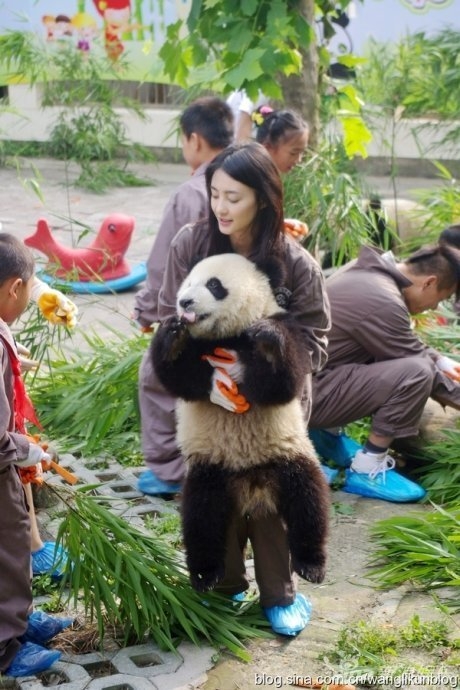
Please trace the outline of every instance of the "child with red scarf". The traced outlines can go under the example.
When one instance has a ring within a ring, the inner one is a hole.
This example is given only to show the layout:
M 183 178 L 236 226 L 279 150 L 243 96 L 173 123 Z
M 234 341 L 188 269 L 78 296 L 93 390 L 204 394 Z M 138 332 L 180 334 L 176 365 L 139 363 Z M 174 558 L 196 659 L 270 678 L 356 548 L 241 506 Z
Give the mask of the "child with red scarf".
M 28 305 L 34 280 L 34 259 L 28 249 L 12 235 L 0 232 L 0 362 L 1 366 L 0 385 L 0 504 L 2 508 L 2 517 L 0 523 L 0 672 L 12 676 L 32 675 L 48 669 L 60 656 L 60 652 L 42 646 L 72 621 L 68 619 L 56 619 L 40 611 L 31 613 L 32 606 L 30 536 L 30 521 L 22 483 L 19 474 L 19 468 L 30 467 L 49 458 L 40 445 L 31 442 L 25 434 L 25 420 L 33 418 L 33 409 L 22 382 L 18 354 L 9 325 L 19 317 Z

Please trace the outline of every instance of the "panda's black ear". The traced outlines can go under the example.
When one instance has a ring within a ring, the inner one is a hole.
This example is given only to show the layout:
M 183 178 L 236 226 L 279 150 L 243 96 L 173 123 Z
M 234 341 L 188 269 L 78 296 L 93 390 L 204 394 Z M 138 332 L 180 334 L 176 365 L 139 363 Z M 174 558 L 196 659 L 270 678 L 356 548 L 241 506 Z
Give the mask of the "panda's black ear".
M 272 290 L 274 290 L 285 285 L 286 272 L 284 264 L 278 257 L 269 257 L 255 262 L 258 269 L 265 274 L 266 274 L 269 280 Z

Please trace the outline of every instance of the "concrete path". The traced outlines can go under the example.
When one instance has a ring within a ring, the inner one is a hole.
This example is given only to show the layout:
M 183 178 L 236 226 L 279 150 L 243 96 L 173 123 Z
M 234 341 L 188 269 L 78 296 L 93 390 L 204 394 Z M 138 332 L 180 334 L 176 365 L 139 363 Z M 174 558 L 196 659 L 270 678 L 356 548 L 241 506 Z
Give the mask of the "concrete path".
M 298 588 L 314 603 L 311 624 L 293 641 L 278 637 L 249 645 L 253 660 L 246 665 L 223 653 L 215 665 L 214 650 L 205 647 L 197 649 L 188 644 L 180 645 L 178 657 L 163 654 L 151 644 L 99 654 L 66 657 L 57 666 L 56 672 L 32 678 L 0 683 L 1 687 L 37 690 L 57 684 L 65 690 L 184 690 L 192 688 L 207 690 L 246 690 L 257 687 L 288 687 L 291 679 L 332 673 L 334 669 L 326 658 L 336 647 L 338 634 L 342 627 L 355 624 L 358 620 L 377 621 L 387 626 L 407 623 L 415 613 L 424 620 L 443 619 L 443 614 L 437 611 L 430 596 L 404 588 L 389 592 L 377 591 L 367 577 L 366 566 L 372 547 L 368 529 L 378 519 L 426 510 L 419 506 L 402 506 L 365 499 L 339 492 L 331 492 L 331 529 L 328 572 L 325 582 L 317 587 L 301 581 Z M 152 180 L 150 187 L 112 190 L 100 197 L 63 184 L 75 178 L 76 169 L 55 161 L 33 161 L 41 176 L 39 183 L 43 201 L 31 192 L 26 180 L 37 176 L 31 162 L 25 162 L 19 172 L 12 168 L 0 170 L 0 220 L 4 229 L 22 238 L 33 233 L 38 218 L 47 217 L 58 239 L 70 246 L 72 238 L 72 225 L 69 218 L 97 229 L 105 216 L 114 211 L 132 214 L 136 219 L 135 234 L 127 258 L 134 263 L 146 259 L 165 204 L 170 194 L 189 174 L 186 166 L 170 164 L 135 166 L 138 173 Z M 133 327 L 130 320 L 134 290 L 123 294 L 99 296 L 75 296 L 80 309 L 80 331 L 92 328 L 110 338 L 108 326 L 128 334 Z M 135 510 L 139 510 L 139 495 L 136 489 L 136 470 L 129 471 L 114 463 L 105 487 Z M 96 479 L 81 462 L 69 456 L 66 463 L 87 483 Z M 142 504 L 144 510 L 171 510 L 171 504 L 147 498 Z M 412 189 L 436 183 L 428 180 L 404 180 L 404 195 L 410 195 Z M 39 511 L 42 527 L 53 532 L 55 525 L 51 511 Z M 389 187 L 388 179 L 373 178 L 372 184 L 385 195 Z M 402 678 L 387 679 L 387 688 L 400 687 Z M 414 688 L 426 685 L 410 679 L 405 684 Z

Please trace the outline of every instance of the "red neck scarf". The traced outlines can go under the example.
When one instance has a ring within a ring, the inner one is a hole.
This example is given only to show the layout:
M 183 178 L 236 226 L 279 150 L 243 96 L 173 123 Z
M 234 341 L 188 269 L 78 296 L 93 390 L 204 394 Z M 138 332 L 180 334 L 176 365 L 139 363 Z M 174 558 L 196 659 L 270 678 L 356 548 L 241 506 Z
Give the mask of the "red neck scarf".
M 26 434 L 26 421 L 29 421 L 39 428 L 42 429 L 31 400 L 27 394 L 21 374 L 21 365 L 15 350 L 4 336 L 0 334 L 0 337 L 7 351 L 13 374 L 13 378 L 14 400 L 13 404 L 15 424 L 15 430 L 20 433 Z

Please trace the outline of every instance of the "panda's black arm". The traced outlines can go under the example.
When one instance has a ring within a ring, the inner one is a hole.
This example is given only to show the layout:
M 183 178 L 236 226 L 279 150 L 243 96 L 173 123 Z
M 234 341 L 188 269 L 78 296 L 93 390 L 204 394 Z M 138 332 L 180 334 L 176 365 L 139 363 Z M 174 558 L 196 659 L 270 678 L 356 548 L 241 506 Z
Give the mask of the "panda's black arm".
M 150 354 L 155 370 L 160 381 L 163 385 L 172 395 L 188 400 L 203 400 L 209 398 L 211 387 L 212 368 L 207 361 L 201 359 L 204 352 L 209 352 L 203 341 L 195 340 L 190 337 L 186 324 L 181 323 L 177 317 L 171 317 L 161 323 L 152 340 Z
M 309 370 L 309 357 L 305 350 L 305 345 L 300 326 L 289 314 L 282 313 L 266 319 L 262 319 L 258 321 L 245 331 L 245 337 L 249 340 L 250 346 L 239 351 L 240 360 L 245 365 L 244 372 L 244 380 L 239 387 L 249 402 L 268 405 L 287 403 L 295 397 L 301 395 L 304 385 L 305 377 Z

